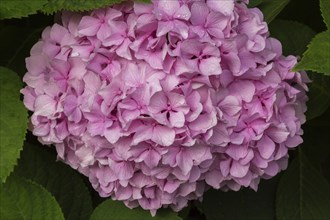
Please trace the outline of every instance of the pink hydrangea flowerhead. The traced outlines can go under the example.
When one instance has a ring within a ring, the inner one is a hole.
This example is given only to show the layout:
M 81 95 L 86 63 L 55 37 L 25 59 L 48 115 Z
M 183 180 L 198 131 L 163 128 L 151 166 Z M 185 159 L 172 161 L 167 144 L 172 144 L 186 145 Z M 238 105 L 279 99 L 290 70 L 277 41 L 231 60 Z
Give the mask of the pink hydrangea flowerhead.
M 200 199 L 208 188 L 238 191 L 241 187 L 250 187 L 256 190 L 260 179 L 269 179 L 288 166 L 288 150 L 302 144 L 302 133 L 301 125 L 305 122 L 307 79 L 305 72 L 290 72 L 297 61 L 293 56 L 282 56 L 281 42 L 269 36 L 267 25 L 263 20 L 263 15 L 258 8 L 247 9 L 246 1 L 223 0 L 155 0 L 150 4 L 127 2 L 85 13 L 62 12 L 61 22 L 45 29 L 42 34 L 42 39 L 31 49 L 31 56 L 26 59 L 27 71 L 23 81 L 28 85 L 22 90 L 26 107 L 33 112 L 31 119 L 31 130 L 43 144 L 55 145 L 58 154 L 58 158 L 88 177 L 92 185 L 100 196 L 122 201 L 130 208 L 140 206 L 154 214 L 158 208 L 169 206 L 177 211 L 186 206 L 189 200 Z

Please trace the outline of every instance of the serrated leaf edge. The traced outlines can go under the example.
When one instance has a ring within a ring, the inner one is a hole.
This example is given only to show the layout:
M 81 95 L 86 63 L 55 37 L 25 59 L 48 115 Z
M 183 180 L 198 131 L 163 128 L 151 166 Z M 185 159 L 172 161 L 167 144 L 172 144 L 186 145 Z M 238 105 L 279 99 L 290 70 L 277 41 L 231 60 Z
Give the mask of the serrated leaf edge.
M 319 73 L 320 73 L 320 71 L 316 69 L 310 67 L 308 68 L 302 68 L 300 67 L 301 63 L 301 62 L 307 53 L 308 53 L 311 46 L 314 41 L 319 35 L 324 34 L 328 32 L 330 35 L 330 30 L 327 30 L 316 34 L 312 39 L 311 41 L 307 46 L 307 50 L 304 52 L 302 57 L 300 61 L 293 67 L 291 71 L 295 72 L 300 71 L 306 70 L 313 71 Z M 322 73 L 323 74 L 327 75 L 328 74 Z

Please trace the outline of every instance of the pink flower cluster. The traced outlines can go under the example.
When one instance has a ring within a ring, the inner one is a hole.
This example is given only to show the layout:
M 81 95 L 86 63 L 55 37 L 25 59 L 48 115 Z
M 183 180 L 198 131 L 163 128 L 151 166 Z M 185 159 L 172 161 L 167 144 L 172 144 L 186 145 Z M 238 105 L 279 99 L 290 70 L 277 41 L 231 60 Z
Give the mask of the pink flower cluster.
M 61 22 L 45 29 L 39 42 L 32 48 L 30 57 L 26 59 L 28 72 L 23 79 L 27 86 L 22 90 L 26 107 L 33 112 L 31 119 L 31 129 L 43 144 L 55 144 L 59 158 L 88 177 L 93 186 L 101 196 L 123 201 L 129 207 L 140 206 L 154 214 L 158 208 L 169 206 L 177 211 L 186 206 L 189 200 L 201 199 L 204 192 L 210 187 L 225 190 L 239 190 L 242 186 L 256 189 L 261 178 L 268 179 L 287 167 L 288 150 L 302 143 L 301 124 L 305 122 L 307 74 L 289 71 L 297 63 L 294 56 L 283 57 L 280 41 L 269 37 L 268 29 L 258 8 L 248 9 L 245 2 L 241 3 L 231 0 L 154 0 L 152 4 L 127 2 L 87 13 L 75 13 L 63 12 Z

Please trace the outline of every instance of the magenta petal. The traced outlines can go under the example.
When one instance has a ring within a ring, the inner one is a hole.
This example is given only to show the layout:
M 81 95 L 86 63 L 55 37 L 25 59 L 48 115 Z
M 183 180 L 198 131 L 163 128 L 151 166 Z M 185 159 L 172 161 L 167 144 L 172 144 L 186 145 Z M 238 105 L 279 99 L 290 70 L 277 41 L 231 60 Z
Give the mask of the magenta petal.
M 232 160 L 230 159 L 226 159 L 228 160 L 222 161 L 220 163 L 220 168 L 221 172 L 225 178 L 229 173 L 230 171 L 230 165 Z
M 233 12 L 234 6 L 234 0 L 207 0 L 207 5 L 214 10 L 219 12 L 225 15 L 229 15 Z
M 125 81 L 125 84 L 132 87 L 138 87 L 143 81 L 143 76 L 137 65 L 131 63 L 129 64 L 128 64 L 125 70 L 124 69 L 125 73 L 123 77 Z
M 292 148 L 296 147 L 297 146 L 302 143 L 303 143 L 303 139 L 299 136 L 292 136 L 294 137 L 289 137 L 285 143 L 287 147 Z
M 202 74 L 207 76 L 212 75 L 217 75 L 221 74 L 222 71 L 220 65 L 220 58 L 213 57 L 202 60 L 199 66 L 200 70 Z
M 84 16 L 80 22 L 80 23 L 78 27 L 78 32 L 83 35 L 90 36 L 95 36 L 100 27 L 100 21 L 97 19 L 93 17 L 88 16 Z
M 127 180 L 131 178 L 133 176 L 134 172 L 132 165 L 130 162 L 126 162 L 125 161 L 121 162 L 115 163 L 111 166 L 111 168 L 119 180 Z
M 238 161 L 233 160 L 230 170 L 230 174 L 235 177 L 240 178 L 244 177 L 247 173 L 249 169 L 249 164 L 245 165 L 241 165 Z
M 289 135 L 289 132 L 284 128 L 277 127 L 279 128 L 277 128 L 273 127 L 267 130 L 268 131 L 267 133 L 270 138 L 275 142 L 277 143 L 281 143 L 285 141 L 285 139 L 286 141 Z
M 191 15 L 191 13 L 187 5 L 182 5 L 175 13 L 173 17 L 179 19 L 185 20 L 189 20 L 189 19 Z
M 184 153 L 180 152 L 182 153 L 180 153 L 176 156 L 177 160 L 178 167 L 182 170 L 183 174 L 183 175 L 187 175 L 190 171 L 193 165 L 193 162 L 191 158 L 189 158 L 189 156 L 184 154 Z
M 46 70 L 47 62 L 47 57 L 43 55 L 36 55 L 26 58 L 26 64 L 27 70 L 28 70 L 30 74 L 34 75 L 38 75 L 42 73 L 42 72 Z
M 242 98 L 242 100 L 246 102 L 250 102 L 252 99 L 255 93 L 255 88 L 254 84 L 250 81 L 245 80 L 241 80 L 241 81 L 234 82 L 230 87 L 233 93 L 237 94 L 238 95 Z
M 109 37 L 110 35 L 111 37 L 112 32 L 111 27 L 107 24 L 101 24 L 99 30 L 98 30 L 96 35 L 99 40 L 103 41 Z
M 175 14 L 174 13 L 180 8 L 180 3 L 178 1 L 166 0 L 162 0 L 164 1 L 159 1 L 158 4 L 158 8 L 165 13 L 170 16 Z
M 130 187 L 121 187 L 116 191 L 116 195 L 119 201 L 120 200 L 125 200 L 129 199 L 132 195 L 132 188 Z
M 206 182 L 211 186 L 216 189 L 219 189 L 220 187 L 221 182 L 225 179 L 224 178 L 221 173 L 220 171 L 214 170 L 212 171 L 207 173 L 205 179 Z
M 103 44 L 103 45 L 108 46 L 119 45 L 124 41 L 124 37 L 121 35 L 117 33 L 111 35 L 107 38 L 106 38 L 104 43 Z
M 272 154 L 274 153 L 275 149 L 275 144 L 268 136 L 264 135 L 260 141 L 258 141 L 257 145 L 260 155 L 265 159 L 269 159 Z
M 166 95 L 162 92 L 158 92 L 151 97 L 149 107 L 148 106 L 150 112 L 154 113 L 158 113 L 167 108 L 167 99 Z
M 174 130 L 169 128 L 165 126 L 156 126 L 154 129 L 153 134 L 151 139 L 156 143 L 161 145 L 164 146 L 170 146 L 174 141 L 175 136 L 175 132 Z
M 210 114 L 205 114 L 201 115 L 194 121 L 189 124 L 189 128 L 195 131 L 205 131 L 214 126 L 215 126 L 216 122 L 216 117 L 214 113 L 208 113 Z
M 149 168 L 153 168 L 157 166 L 161 158 L 161 155 L 157 152 L 154 150 L 150 150 L 147 152 L 147 156 L 144 158 L 144 162 Z
M 178 128 L 183 126 L 185 122 L 185 117 L 183 113 L 184 112 L 171 112 L 170 115 L 170 119 L 169 117 L 170 124 L 174 127 L 178 127 Z
M 125 39 L 123 42 L 116 50 L 117 55 L 121 57 L 128 59 L 126 60 L 131 60 L 132 58 L 131 52 L 129 46 L 131 43 L 132 42 L 128 39 Z
M 209 140 L 210 143 L 220 146 L 224 146 L 230 142 L 230 140 L 228 132 L 225 126 L 220 124 L 219 124 L 213 128 L 213 134 L 211 138 Z
M 170 181 L 167 181 L 164 187 L 164 191 L 169 192 L 167 193 L 172 193 L 180 186 L 180 182 L 178 181 L 174 181 L 168 180 Z
M 65 36 L 68 32 L 68 30 L 62 26 L 57 24 L 53 24 L 55 25 L 51 28 L 50 34 L 50 38 L 55 41 L 59 43 L 61 43 Z
M 231 145 L 227 148 L 226 152 L 229 156 L 235 160 L 238 160 L 246 156 L 248 152 L 248 148 L 246 146 L 242 145 Z
M 167 21 L 169 22 L 159 22 L 157 30 L 157 36 L 159 37 L 164 35 L 170 31 L 174 28 L 173 22 Z
M 110 128 L 105 131 L 104 135 L 106 138 L 110 143 L 114 143 L 118 141 L 118 140 L 122 135 L 121 129 L 119 125 L 117 124 L 114 125 Z
M 43 95 L 36 98 L 34 106 L 35 110 L 34 114 L 36 115 L 45 116 L 50 116 L 56 113 L 56 101 L 52 98 L 46 95 Z
M 204 25 L 206 21 L 207 15 L 209 14 L 209 10 L 205 3 L 199 2 L 195 2 L 191 7 L 191 21 L 193 25 Z

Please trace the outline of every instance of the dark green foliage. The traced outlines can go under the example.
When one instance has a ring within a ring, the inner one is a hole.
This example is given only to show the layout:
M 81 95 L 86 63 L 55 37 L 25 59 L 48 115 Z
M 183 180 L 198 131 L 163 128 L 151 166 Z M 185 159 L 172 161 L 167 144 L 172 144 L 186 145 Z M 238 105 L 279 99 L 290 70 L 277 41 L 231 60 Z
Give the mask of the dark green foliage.
M 207 220 L 216 220 L 220 219 L 233 220 L 239 219 L 252 220 L 260 220 L 275 219 L 275 193 L 278 182 L 279 177 L 275 177 L 270 180 L 262 180 L 260 184 L 257 193 L 251 189 L 243 189 L 237 192 L 229 191 L 230 192 L 225 192 L 213 190 L 208 191 L 205 195 L 202 205 Z
M 290 167 L 285 173 L 281 179 L 277 193 L 276 208 L 277 220 L 295 220 L 306 219 L 325 220 L 329 219 L 330 213 L 329 205 L 330 203 L 330 191 L 329 184 L 321 174 L 313 165 L 303 153 L 300 149 L 297 158 L 295 158 Z
M 141 209 L 142 208 L 128 209 L 122 202 L 118 201 L 114 201 L 110 199 L 108 199 L 102 203 L 96 208 L 92 214 L 91 219 L 92 220 L 126 220 L 130 219 L 139 220 L 179 220 L 182 218 L 178 217 L 175 213 L 168 210 L 158 210 L 158 214 L 154 217 L 151 216 L 149 212 Z
M 1 219 L 12 220 L 39 219 L 45 219 L 64 220 L 64 218 L 60 208 L 54 199 L 49 192 L 41 186 L 33 182 L 20 177 L 10 176 L 5 184 L 1 184 L 0 193 L 0 211 Z
M 86 220 L 90 217 L 92 210 L 92 202 L 88 191 L 84 183 L 76 171 L 59 161 L 56 161 L 55 153 L 47 151 L 46 147 L 34 146 L 30 144 L 26 144 L 23 150 L 15 172 L 18 175 L 30 179 L 46 188 L 55 198 L 61 207 L 64 215 L 66 219 L 71 220 L 77 219 Z
M 22 84 L 19 78 L 16 73 L 9 69 L 0 66 L 0 113 L 1 111 L 0 120 L 0 138 L 1 142 L 0 149 L 0 176 L 1 182 L 5 182 L 6 179 L 13 170 L 19 156 L 25 137 L 27 126 L 27 111 L 23 104 L 19 99 L 20 91 Z

